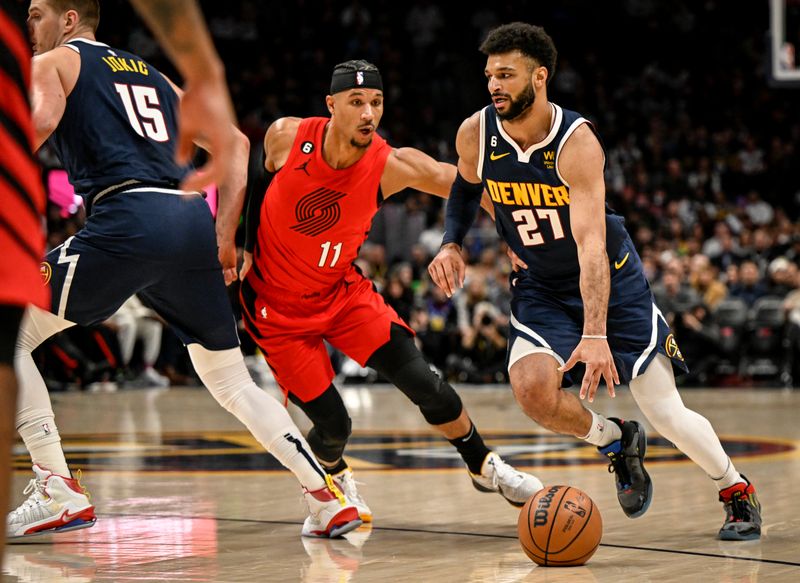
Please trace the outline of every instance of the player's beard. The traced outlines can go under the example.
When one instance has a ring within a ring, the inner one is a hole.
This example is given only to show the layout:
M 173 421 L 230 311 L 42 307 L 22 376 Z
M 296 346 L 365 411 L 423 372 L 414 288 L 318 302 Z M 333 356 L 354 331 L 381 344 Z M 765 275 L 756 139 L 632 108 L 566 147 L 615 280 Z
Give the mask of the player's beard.
M 509 100 L 509 105 L 508 109 L 504 114 L 496 110 L 497 115 L 503 120 L 510 121 L 515 119 L 527 111 L 534 103 L 536 95 L 535 90 L 531 83 L 527 88 L 522 91 L 518 96 L 514 97 L 508 96 Z

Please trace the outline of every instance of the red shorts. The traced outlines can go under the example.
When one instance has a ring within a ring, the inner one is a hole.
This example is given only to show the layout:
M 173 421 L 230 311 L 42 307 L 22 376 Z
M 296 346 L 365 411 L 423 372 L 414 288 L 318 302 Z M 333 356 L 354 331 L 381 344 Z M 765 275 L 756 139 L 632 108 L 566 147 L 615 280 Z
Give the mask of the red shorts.
M 252 291 L 250 275 L 242 285 L 242 298 L 245 326 L 262 351 L 278 383 L 286 394 L 291 393 L 306 402 L 318 397 L 330 386 L 335 375 L 323 339 L 363 366 L 373 353 L 390 339 L 391 324 L 396 323 L 413 332 L 375 290 L 369 280 L 354 272 L 327 294 L 308 297 L 286 294 L 256 294 L 254 298 L 248 298 L 248 289 Z

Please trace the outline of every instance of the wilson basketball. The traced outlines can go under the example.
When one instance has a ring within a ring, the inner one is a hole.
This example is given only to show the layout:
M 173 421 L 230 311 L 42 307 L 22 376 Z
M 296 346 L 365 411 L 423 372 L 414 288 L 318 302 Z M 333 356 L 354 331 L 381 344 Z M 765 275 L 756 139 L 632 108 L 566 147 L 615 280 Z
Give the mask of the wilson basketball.
M 518 521 L 518 535 L 522 548 L 529 558 L 539 565 L 546 566 L 577 566 L 585 564 L 594 554 L 600 543 L 602 532 L 602 520 L 599 510 L 588 495 L 575 487 L 559 485 L 545 487 L 529 499 L 521 510 Z

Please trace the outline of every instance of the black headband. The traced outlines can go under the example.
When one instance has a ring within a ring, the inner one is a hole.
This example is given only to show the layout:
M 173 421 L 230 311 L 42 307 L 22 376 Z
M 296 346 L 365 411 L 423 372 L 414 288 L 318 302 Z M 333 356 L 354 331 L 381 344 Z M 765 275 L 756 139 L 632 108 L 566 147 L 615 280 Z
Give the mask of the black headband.
M 364 88 L 377 89 L 382 91 L 383 87 L 380 72 L 377 70 L 354 70 L 334 71 L 331 82 L 330 93 L 333 94 L 350 89 Z

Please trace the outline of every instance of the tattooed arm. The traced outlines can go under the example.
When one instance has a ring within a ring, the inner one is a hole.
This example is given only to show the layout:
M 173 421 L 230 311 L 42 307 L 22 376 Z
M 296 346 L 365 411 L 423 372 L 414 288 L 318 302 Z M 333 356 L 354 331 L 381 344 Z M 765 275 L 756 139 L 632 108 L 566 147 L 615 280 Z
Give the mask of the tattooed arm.
M 183 77 L 185 82 L 184 95 L 180 103 L 178 147 L 175 155 L 179 163 L 187 163 L 191 158 L 195 141 L 200 140 L 208 144 L 213 155 L 208 163 L 188 176 L 181 187 L 187 190 L 198 190 L 207 184 L 223 182 L 228 172 L 235 171 L 233 154 L 236 141 L 234 110 L 226 84 L 224 67 L 214 47 L 208 30 L 196 0 L 131 0 Z

